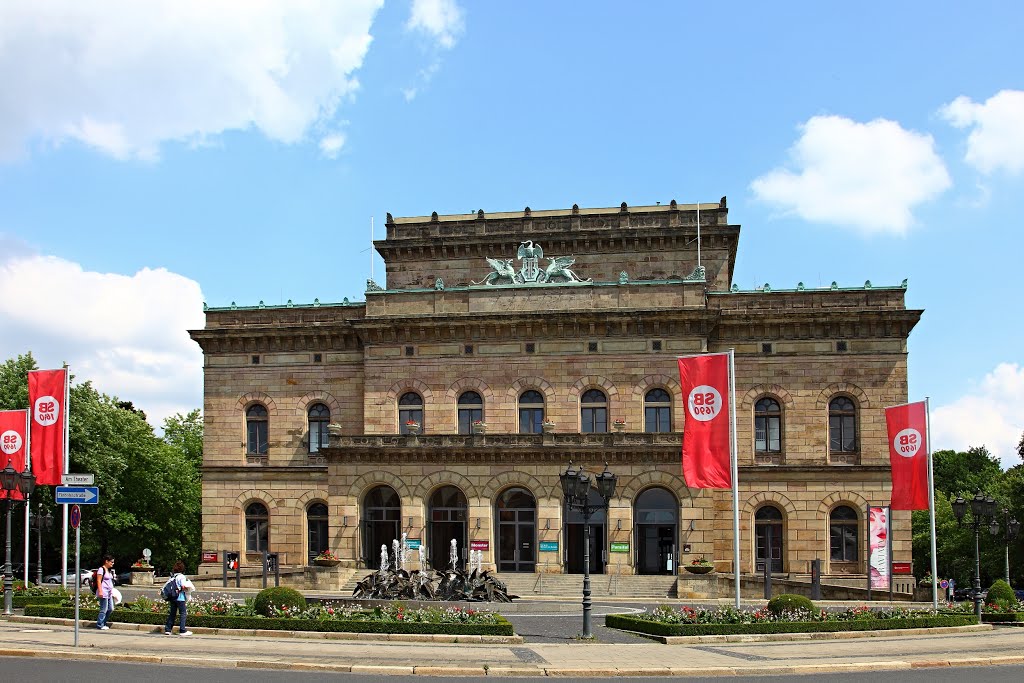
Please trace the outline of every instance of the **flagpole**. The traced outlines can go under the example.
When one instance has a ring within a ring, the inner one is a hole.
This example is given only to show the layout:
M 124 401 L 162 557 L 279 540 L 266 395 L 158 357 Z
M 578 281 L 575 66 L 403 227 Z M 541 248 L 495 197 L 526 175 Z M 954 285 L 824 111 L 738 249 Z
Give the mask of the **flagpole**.
M 697 204 L 697 261 L 698 270 L 701 265 L 701 249 L 700 214 L 700 201 Z
M 64 405 L 63 464 L 63 473 L 67 473 L 69 468 L 69 417 L 68 413 L 70 376 L 68 364 L 64 362 L 65 378 Z M 61 583 L 63 587 L 67 588 L 69 509 L 68 504 L 63 504 L 62 551 L 62 572 Z M 80 577 L 75 577 L 76 584 L 80 582 Z
M 731 476 L 733 509 L 734 553 L 735 600 L 735 606 L 738 611 L 741 605 L 740 552 L 739 522 L 738 465 L 738 459 L 736 429 L 735 382 L 734 348 L 729 348 L 729 371 L 730 415 L 731 425 L 730 434 L 731 456 Z
M 933 610 L 938 611 L 938 584 L 937 561 L 936 524 L 934 493 L 934 481 L 931 438 L 930 431 L 930 400 L 927 396 L 925 400 L 926 420 L 926 442 L 928 465 L 928 485 L 930 529 L 931 561 Z
M 24 546 L 24 560 L 23 565 L 24 573 L 23 580 L 26 587 L 28 586 L 29 568 L 30 538 L 29 540 L 30 522 L 29 518 L 30 510 L 30 497 L 25 497 L 25 523 Z M 22 471 L 31 472 L 30 426 L 30 408 L 25 410 L 25 465 Z

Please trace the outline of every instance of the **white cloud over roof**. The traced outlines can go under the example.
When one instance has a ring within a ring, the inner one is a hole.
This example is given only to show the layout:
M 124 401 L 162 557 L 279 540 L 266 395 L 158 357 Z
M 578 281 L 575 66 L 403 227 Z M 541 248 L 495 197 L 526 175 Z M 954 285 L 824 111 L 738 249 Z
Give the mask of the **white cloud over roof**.
M 77 381 L 92 380 L 96 389 L 128 401 L 145 411 L 152 425 L 159 426 L 166 416 L 202 406 L 202 354 L 198 345 L 189 338 L 187 331 L 205 326 L 199 283 L 164 269 L 143 269 L 132 275 L 91 272 L 70 261 L 51 256 L 21 254 L 0 263 L 0 325 L 5 332 L 0 337 L 0 360 L 31 351 L 41 368 L 53 368 L 67 361 Z
M 407 29 L 421 31 L 429 35 L 442 47 L 448 49 L 452 48 L 465 29 L 463 12 L 454 0 L 413 0 L 409 19 L 406 25 Z
M 1000 363 L 976 386 L 969 389 L 953 402 L 933 408 L 931 416 L 933 450 L 953 449 L 963 451 L 976 446 L 986 446 L 989 452 L 1000 459 L 1004 468 L 1021 463 L 1016 448 L 1024 431 L 1024 418 L 1019 407 L 1024 404 L 1024 367 L 1014 363 Z
M 940 115 L 957 128 L 971 128 L 966 144 L 965 161 L 985 175 L 1001 170 L 1016 174 L 1024 170 L 1024 90 L 1003 90 L 982 103 L 977 103 L 965 96 L 960 96 L 940 109 Z
M 912 208 L 936 197 L 952 185 L 943 160 L 935 153 L 933 137 L 905 129 L 898 122 L 882 119 L 862 123 L 838 116 L 815 116 L 801 126 L 801 136 L 789 150 L 790 162 L 789 167 L 779 167 L 755 179 L 750 186 L 756 197 L 807 221 L 849 226 L 866 233 L 904 233 L 914 222 Z
M 360 87 L 356 76 L 371 43 L 370 27 L 384 0 L 289 0 L 250 0 L 242 4 L 227 0 L 167 0 L 95 2 L 72 0 L 0 3 L 0 143 L 0 161 L 18 158 L 33 142 L 56 146 L 73 139 L 120 159 L 156 159 L 162 143 L 173 140 L 199 141 L 229 130 L 255 128 L 271 139 L 290 144 L 304 139 L 312 125 L 332 118 L 340 102 Z

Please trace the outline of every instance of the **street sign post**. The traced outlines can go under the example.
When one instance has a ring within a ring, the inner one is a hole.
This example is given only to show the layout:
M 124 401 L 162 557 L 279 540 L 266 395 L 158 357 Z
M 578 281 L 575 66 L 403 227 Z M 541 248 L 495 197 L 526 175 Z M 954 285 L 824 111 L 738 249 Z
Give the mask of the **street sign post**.
M 60 504 L 97 504 L 99 495 L 98 487 L 74 486 L 58 486 L 55 490 L 55 503 Z
M 94 474 L 89 473 L 87 474 L 63 474 L 61 477 L 61 483 L 65 486 L 93 486 L 95 482 L 94 479 Z

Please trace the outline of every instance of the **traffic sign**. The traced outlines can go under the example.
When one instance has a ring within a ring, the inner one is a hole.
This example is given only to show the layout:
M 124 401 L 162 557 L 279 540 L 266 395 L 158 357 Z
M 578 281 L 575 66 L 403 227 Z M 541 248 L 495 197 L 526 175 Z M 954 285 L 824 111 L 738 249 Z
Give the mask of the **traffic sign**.
M 76 504 L 71 506 L 69 515 L 69 519 L 71 527 L 75 529 L 79 528 L 81 521 L 81 509 L 79 505 Z
M 88 473 L 90 474 L 63 474 L 61 478 L 62 485 L 67 486 L 94 486 L 94 474 Z
M 58 486 L 55 490 L 55 504 L 97 504 L 99 495 L 98 487 L 88 487 Z

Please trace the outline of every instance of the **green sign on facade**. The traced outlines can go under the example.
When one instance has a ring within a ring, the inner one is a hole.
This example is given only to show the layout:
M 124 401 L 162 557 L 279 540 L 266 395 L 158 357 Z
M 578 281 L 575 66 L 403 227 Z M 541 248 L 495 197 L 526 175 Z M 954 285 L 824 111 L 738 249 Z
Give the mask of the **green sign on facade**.
M 610 552 L 615 553 L 628 553 L 630 549 L 629 542 L 612 542 L 610 545 Z

